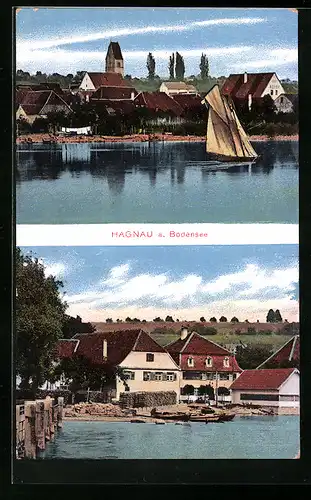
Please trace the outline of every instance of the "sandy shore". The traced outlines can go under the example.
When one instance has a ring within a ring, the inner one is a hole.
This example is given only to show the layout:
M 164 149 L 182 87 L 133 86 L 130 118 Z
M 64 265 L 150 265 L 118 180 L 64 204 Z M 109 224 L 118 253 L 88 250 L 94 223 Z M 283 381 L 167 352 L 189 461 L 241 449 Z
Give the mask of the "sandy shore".
M 205 136 L 178 136 L 167 134 L 159 134 L 145 135 L 141 134 L 137 135 L 113 136 L 106 136 L 102 135 L 94 136 L 56 136 L 49 134 L 30 134 L 17 137 L 16 142 L 17 144 L 30 143 L 42 143 L 45 141 L 51 141 L 55 143 L 81 143 L 114 142 L 120 143 L 121 142 L 149 142 L 149 140 L 159 142 L 159 141 L 168 142 L 205 142 L 206 138 Z M 272 139 L 264 135 L 258 135 L 250 136 L 250 140 L 255 142 L 272 140 L 277 141 L 299 141 L 299 134 L 291 136 L 276 136 Z

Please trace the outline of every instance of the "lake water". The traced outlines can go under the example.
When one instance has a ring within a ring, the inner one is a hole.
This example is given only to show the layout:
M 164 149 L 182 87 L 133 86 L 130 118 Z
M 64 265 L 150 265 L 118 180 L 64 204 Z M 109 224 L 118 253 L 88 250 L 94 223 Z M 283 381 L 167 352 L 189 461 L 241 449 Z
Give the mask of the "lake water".
M 232 422 L 218 423 L 191 423 L 190 426 L 170 424 L 158 425 L 151 423 L 105 422 L 94 421 L 88 422 L 64 421 L 62 430 L 58 432 L 54 441 L 48 444 L 46 449 L 39 458 L 56 459 L 231 459 L 293 459 L 299 450 L 299 416 L 253 417 L 236 417 Z
M 184 222 L 229 223 L 298 223 L 298 141 L 281 141 L 277 142 L 257 142 L 253 145 L 261 157 L 254 166 L 236 166 L 225 171 L 209 172 L 210 165 L 205 150 L 205 143 L 175 142 L 139 143 L 97 143 L 45 145 L 39 144 L 17 146 L 16 161 L 16 215 L 18 224 L 123 223 L 180 223 Z

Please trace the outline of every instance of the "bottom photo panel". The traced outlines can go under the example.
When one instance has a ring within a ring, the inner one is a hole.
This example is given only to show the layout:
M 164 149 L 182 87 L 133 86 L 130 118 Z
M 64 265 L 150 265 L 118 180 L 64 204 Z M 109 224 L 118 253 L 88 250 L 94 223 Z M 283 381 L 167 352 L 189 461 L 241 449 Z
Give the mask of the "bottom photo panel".
M 15 351 L 16 398 L 16 459 L 36 459 L 292 459 L 300 457 L 299 291 L 298 245 L 247 245 L 201 246 L 18 247 L 16 251 L 16 344 Z

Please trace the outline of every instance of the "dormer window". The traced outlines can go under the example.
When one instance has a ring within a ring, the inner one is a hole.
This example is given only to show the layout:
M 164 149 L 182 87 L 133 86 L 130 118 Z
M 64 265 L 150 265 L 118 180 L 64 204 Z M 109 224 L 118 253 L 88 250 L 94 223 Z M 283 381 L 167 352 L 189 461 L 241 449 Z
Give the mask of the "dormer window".
M 223 366 L 227 368 L 229 367 L 229 358 L 227 357 L 225 357 L 223 361 Z
M 206 361 L 206 365 L 207 367 L 211 367 L 213 363 L 213 361 L 211 357 L 207 357 Z
M 149 362 L 153 362 L 154 360 L 154 354 L 152 353 L 147 353 L 146 356 L 146 361 Z
M 189 367 L 193 367 L 194 365 L 194 359 L 191 357 L 189 357 L 187 361 Z

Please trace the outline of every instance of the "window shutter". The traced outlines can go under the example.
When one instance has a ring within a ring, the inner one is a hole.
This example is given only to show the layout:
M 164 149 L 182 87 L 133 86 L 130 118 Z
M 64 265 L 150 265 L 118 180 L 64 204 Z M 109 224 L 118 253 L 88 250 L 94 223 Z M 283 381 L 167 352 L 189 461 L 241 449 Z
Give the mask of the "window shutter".
M 178 374 L 174 373 L 174 381 L 178 380 L 177 379 L 177 375 Z
M 156 373 L 152 372 L 150 374 L 150 380 L 155 380 L 155 374 Z
M 167 380 L 167 374 L 168 373 L 164 372 L 162 374 L 162 380 L 165 381 Z

